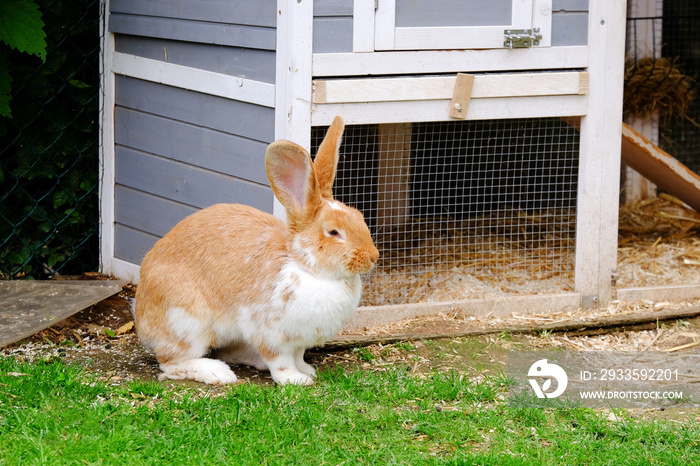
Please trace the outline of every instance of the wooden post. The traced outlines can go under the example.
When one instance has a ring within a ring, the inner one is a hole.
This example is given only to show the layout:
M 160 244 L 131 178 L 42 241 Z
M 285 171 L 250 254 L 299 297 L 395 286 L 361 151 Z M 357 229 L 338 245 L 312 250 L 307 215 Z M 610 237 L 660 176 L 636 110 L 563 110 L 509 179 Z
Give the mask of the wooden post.
M 586 115 L 581 121 L 580 158 L 577 217 L 576 261 L 575 289 L 582 295 L 583 304 L 587 307 L 606 307 L 612 299 L 612 275 L 616 268 L 619 200 L 619 174 L 621 155 L 622 103 L 624 68 L 625 30 L 626 7 L 624 1 L 590 0 L 588 40 L 590 89 Z
M 277 5 L 278 18 L 277 23 L 275 125 L 275 140 L 285 139 L 296 143 L 310 151 L 311 140 L 312 60 L 313 18 L 313 0 L 300 0 L 296 1 L 278 0 Z M 278 218 L 286 219 L 286 211 L 275 198 L 274 213 Z
M 406 223 L 410 213 L 410 152 L 412 128 L 410 123 L 399 123 L 397 124 L 378 124 L 378 156 L 377 221 L 378 227 L 390 227 Z

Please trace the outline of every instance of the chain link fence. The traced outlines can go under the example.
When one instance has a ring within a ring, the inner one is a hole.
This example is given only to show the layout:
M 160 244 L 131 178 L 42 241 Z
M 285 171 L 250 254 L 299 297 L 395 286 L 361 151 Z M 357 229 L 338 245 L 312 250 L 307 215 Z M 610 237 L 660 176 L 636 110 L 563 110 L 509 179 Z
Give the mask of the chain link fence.
M 38 58 L 6 49 L 12 77 L 12 118 L 0 118 L 0 279 L 47 278 L 57 274 L 72 275 L 97 270 L 99 254 L 98 146 L 99 64 L 100 42 L 99 19 L 101 6 L 99 0 L 37 0 L 45 25 L 47 56 L 44 64 Z

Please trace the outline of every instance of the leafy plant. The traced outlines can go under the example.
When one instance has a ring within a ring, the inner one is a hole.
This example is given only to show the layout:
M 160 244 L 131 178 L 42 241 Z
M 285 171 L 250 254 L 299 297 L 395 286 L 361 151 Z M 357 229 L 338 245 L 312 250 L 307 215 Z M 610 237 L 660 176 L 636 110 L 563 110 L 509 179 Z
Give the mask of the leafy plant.
M 0 46 L 0 56 L 6 56 L 14 84 L 12 90 L 12 117 L 0 117 L 0 278 L 42 278 L 57 273 L 79 273 L 97 268 L 98 180 L 98 114 L 99 0 L 35 0 L 43 14 L 46 37 L 45 53 L 26 45 Z M 12 21 L 7 20 L 1 9 L 32 2 L 28 0 L 3 0 L 0 4 L 0 30 Z M 37 35 L 12 36 L 15 44 L 25 44 Z M 33 56 L 21 50 L 33 51 Z
M 9 48 L 36 56 L 45 61 L 46 57 L 46 44 L 45 39 L 46 35 L 43 30 L 44 25 L 38 5 L 32 0 L 3 0 L 0 4 L 0 42 L 4 42 Z M 0 116 L 7 117 L 11 115 L 9 103 L 11 99 L 10 91 L 12 79 L 10 74 L 6 52 L 0 55 Z

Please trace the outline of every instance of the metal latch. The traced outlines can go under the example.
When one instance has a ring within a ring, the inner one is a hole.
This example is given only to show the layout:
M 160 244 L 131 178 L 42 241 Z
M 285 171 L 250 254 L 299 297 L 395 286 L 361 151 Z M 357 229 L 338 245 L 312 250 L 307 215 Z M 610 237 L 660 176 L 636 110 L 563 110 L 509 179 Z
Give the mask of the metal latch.
M 528 48 L 539 45 L 543 35 L 540 32 L 540 28 L 535 28 L 533 29 L 508 29 L 504 31 L 504 46 L 510 49 L 517 48 Z

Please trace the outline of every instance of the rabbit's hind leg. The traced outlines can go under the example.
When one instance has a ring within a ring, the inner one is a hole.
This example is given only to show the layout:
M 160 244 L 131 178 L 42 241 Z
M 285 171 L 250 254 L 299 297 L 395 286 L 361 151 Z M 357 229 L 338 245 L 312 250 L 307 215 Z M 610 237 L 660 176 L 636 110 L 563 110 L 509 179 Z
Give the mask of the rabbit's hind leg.
M 209 384 L 218 385 L 231 384 L 236 383 L 237 377 L 226 363 L 220 360 L 204 358 L 194 358 L 175 361 L 161 362 L 159 367 L 163 371 L 158 380 L 176 379 L 174 380 L 189 379 Z

